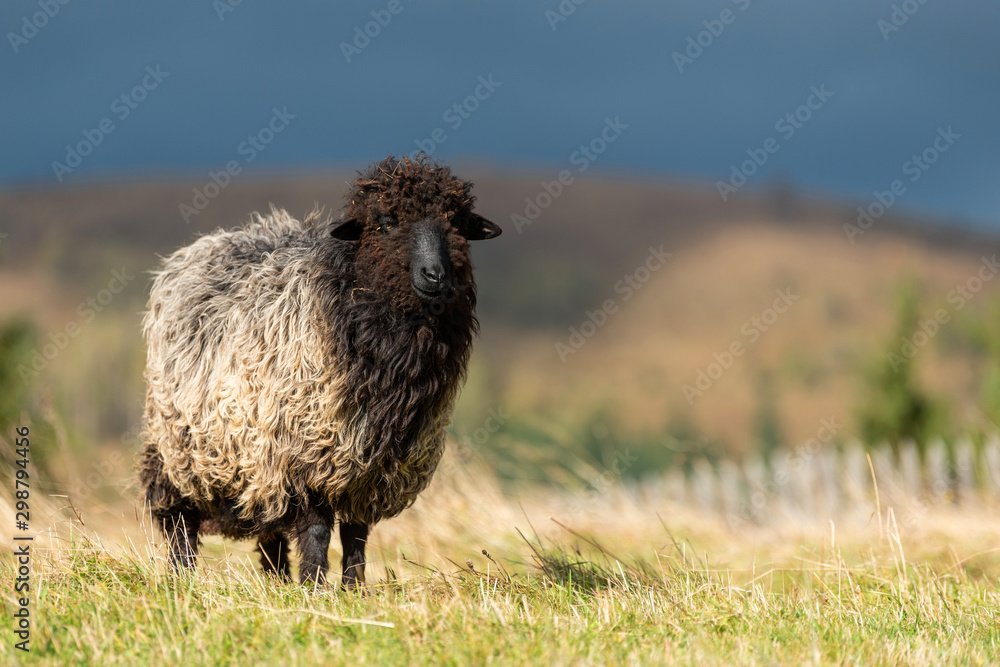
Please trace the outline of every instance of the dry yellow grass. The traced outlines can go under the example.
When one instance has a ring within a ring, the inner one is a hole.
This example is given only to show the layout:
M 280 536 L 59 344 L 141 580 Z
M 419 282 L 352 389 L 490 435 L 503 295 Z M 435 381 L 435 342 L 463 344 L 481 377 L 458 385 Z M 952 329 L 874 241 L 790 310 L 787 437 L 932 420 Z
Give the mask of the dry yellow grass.
M 369 585 L 361 598 L 330 587 L 315 589 L 261 577 L 249 545 L 209 538 L 196 574 L 178 578 L 165 566 L 162 549 L 127 492 L 113 503 L 78 503 L 51 497 L 33 500 L 36 540 L 30 601 L 34 622 L 30 653 L 16 652 L 7 640 L 0 653 L 19 664 L 261 664 L 443 664 L 498 662 L 504 664 L 836 664 L 844 662 L 874 664 L 992 664 L 1000 655 L 1000 555 L 997 514 L 969 516 L 950 510 L 930 512 L 917 526 L 900 529 L 889 506 L 865 522 L 730 531 L 720 519 L 661 502 L 647 502 L 616 483 L 599 494 L 532 489 L 505 496 L 481 461 L 448 459 L 432 486 L 409 512 L 376 527 L 370 547 Z M 12 558 L 0 556 L 0 572 L 6 580 L 15 576 Z M 4 616 L 10 618 L 16 606 L 10 592 L 3 596 Z

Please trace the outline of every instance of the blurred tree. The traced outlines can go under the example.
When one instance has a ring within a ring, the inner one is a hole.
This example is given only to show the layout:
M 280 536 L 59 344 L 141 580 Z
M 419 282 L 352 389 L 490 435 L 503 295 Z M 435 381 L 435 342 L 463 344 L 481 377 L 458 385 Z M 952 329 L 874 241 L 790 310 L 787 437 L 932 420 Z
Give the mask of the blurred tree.
M 928 440 L 935 435 L 941 435 L 945 432 L 943 414 L 932 401 L 918 386 L 914 374 L 914 362 L 920 349 L 913 344 L 918 325 L 919 291 L 914 283 L 908 282 L 899 289 L 896 301 L 896 319 L 893 332 L 885 353 L 864 375 L 865 384 L 861 401 L 856 409 L 860 436 L 869 447 L 889 444 L 898 464 L 900 455 L 899 446 L 902 441 L 911 440 L 915 443 L 919 455 L 923 461 Z
M 771 213 L 776 220 L 783 221 L 793 220 L 796 214 L 798 194 L 792 175 L 788 172 L 781 171 L 772 177 L 765 190 L 765 197 Z
M 783 443 L 783 437 L 777 405 L 776 392 L 773 379 L 769 371 L 762 371 L 757 378 L 757 388 L 758 406 L 755 418 L 755 437 L 756 445 L 765 463 L 770 469 L 773 465 L 773 456 L 776 451 Z
M 985 325 L 983 339 L 985 351 L 985 364 L 981 390 L 981 401 L 984 412 L 995 425 L 1000 423 L 1000 301 L 994 305 Z
M 0 324 L 0 431 L 7 435 L 9 428 L 27 407 L 30 384 L 22 378 L 18 372 L 18 366 L 26 363 L 31 352 L 36 346 L 37 336 L 34 326 L 26 320 L 16 319 Z

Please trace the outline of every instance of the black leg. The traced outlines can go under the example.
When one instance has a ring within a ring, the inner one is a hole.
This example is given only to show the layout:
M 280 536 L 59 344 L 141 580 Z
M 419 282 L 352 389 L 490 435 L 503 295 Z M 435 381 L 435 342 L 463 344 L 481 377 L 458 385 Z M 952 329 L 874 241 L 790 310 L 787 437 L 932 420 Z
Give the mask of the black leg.
M 170 561 L 175 570 L 190 569 L 194 567 L 198 549 L 198 531 L 201 521 L 200 513 L 196 511 L 179 511 L 173 514 L 161 515 L 161 528 L 167 541 Z
M 268 536 L 261 539 L 258 545 L 261 557 L 262 570 L 267 574 L 277 575 L 283 579 L 291 579 L 291 573 L 289 559 L 289 546 L 287 538 L 282 534 Z
M 198 534 L 202 519 L 201 513 L 184 498 L 163 472 L 163 463 L 162 458 L 155 446 L 148 443 L 141 458 L 140 471 L 140 478 L 145 489 L 146 507 L 157 522 L 167 542 L 170 562 L 176 572 L 184 568 L 194 568 L 198 547 Z
M 365 567 L 365 551 L 369 530 L 369 525 L 365 524 L 341 522 L 340 527 L 340 534 L 343 551 L 343 578 L 342 583 L 343 587 L 349 590 L 354 590 L 365 583 L 364 571 Z
M 310 582 L 319 584 L 324 582 L 328 565 L 328 551 L 330 539 L 330 528 L 328 523 L 320 522 L 317 517 L 312 521 L 304 520 L 299 523 L 298 536 L 298 546 L 300 555 L 299 576 L 302 583 Z

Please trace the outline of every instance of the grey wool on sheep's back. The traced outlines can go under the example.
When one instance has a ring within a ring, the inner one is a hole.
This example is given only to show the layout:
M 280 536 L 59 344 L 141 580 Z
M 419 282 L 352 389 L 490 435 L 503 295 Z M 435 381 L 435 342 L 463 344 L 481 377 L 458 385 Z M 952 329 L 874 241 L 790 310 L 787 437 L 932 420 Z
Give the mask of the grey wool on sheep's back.
M 147 387 L 140 475 L 148 508 L 164 533 L 174 566 L 193 566 L 200 533 L 258 539 L 264 570 L 289 577 L 289 539 L 298 541 L 301 581 L 324 581 L 331 527 L 338 520 L 344 552 L 343 582 L 352 587 L 364 582 L 364 550 L 370 526 L 405 509 L 428 484 L 444 450 L 444 431 L 464 377 L 478 323 L 475 317 L 476 290 L 467 241 L 497 237 L 501 229 L 475 212 L 470 183 L 454 177 L 449 169 L 420 157 L 414 160 L 388 158 L 361 173 L 351 186 L 342 215 L 337 221 L 314 212 L 301 221 L 278 209 L 235 230 L 210 233 L 170 255 L 155 274 L 142 327 L 147 341 Z

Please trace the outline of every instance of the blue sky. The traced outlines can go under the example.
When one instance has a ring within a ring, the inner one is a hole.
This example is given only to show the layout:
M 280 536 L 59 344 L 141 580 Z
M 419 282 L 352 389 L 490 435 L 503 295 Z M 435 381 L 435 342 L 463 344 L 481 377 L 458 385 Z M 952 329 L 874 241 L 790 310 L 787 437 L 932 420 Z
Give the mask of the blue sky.
M 1 101 L 0 186 L 84 183 L 88 180 L 163 174 L 204 175 L 234 160 L 243 168 L 269 171 L 361 166 L 388 154 L 410 153 L 440 127 L 434 155 L 449 161 L 474 161 L 546 173 L 568 167 L 573 152 L 598 137 L 608 117 L 629 126 L 593 163 L 596 170 L 715 183 L 774 137 L 779 146 L 747 181 L 748 189 L 781 179 L 813 192 L 863 204 L 904 174 L 904 163 L 932 146 L 940 127 L 960 136 L 900 197 L 899 207 L 944 221 L 1000 230 L 1000 38 L 1000 5 L 960 0 L 861 1 L 720 0 L 665 3 L 587 0 L 478 2 L 402 0 L 367 2 L 197 3 L 14 1 L 0 6 L 4 37 L 0 50 Z M 832 93 L 789 138 L 775 124 L 807 102 L 814 85 Z M 294 116 L 249 162 L 239 146 L 268 126 L 276 108 Z M 67 147 L 101 138 L 70 172 L 56 173 L 53 162 L 66 163 Z M 380 17 L 376 35 L 345 57 L 345 46 Z M 132 92 L 157 65 L 167 75 L 132 100 Z M 679 71 L 677 53 L 685 53 L 691 39 L 704 45 Z M 109 133 L 99 129 L 106 118 L 115 126 Z M 899 26 L 889 33 L 894 10 Z

